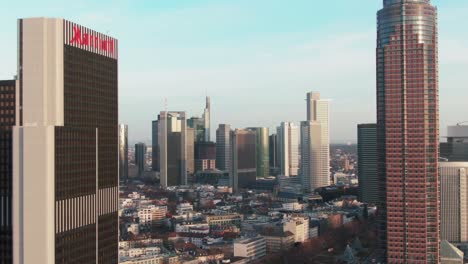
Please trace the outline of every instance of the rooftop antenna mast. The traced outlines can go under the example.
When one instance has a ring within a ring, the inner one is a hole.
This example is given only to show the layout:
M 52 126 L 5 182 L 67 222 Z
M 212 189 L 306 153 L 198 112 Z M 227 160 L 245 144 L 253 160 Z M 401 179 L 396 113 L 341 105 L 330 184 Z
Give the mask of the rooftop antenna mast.
M 164 102 L 164 107 L 166 113 L 168 110 L 168 101 L 167 97 L 165 97 Z

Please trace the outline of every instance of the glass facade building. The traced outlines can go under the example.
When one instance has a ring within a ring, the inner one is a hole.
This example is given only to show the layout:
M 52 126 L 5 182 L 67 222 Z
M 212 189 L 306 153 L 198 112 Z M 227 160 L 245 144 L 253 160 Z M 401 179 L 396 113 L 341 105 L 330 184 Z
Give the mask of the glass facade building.
M 358 127 L 358 168 L 359 190 L 358 196 L 360 201 L 365 203 L 376 204 L 378 203 L 378 185 L 377 162 L 377 133 L 376 124 L 360 124 Z
M 269 158 L 270 154 L 269 147 L 269 129 L 264 127 L 259 127 L 257 128 L 250 128 L 250 130 L 255 131 L 256 135 L 256 150 L 257 178 L 264 178 L 270 176 L 270 162 Z

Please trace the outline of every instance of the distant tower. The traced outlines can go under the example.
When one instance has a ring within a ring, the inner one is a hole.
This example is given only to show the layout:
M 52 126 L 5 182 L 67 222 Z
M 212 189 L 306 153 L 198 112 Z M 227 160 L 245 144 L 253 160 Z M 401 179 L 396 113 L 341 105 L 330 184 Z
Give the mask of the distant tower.
M 206 105 L 203 116 L 204 121 L 205 135 L 204 141 L 206 142 L 210 142 L 211 141 L 210 132 L 211 127 L 210 122 L 211 115 L 210 102 L 210 97 L 207 96 L 206 99 Z
M 330 175 L 329 120 L 329 100 L 320 99 L 320 93 L 316 92 L 307 93 L 307 118 L 308 120 L 301 123 L 301 161 L 302 183 L 307 191 L 312 192 L 317 188 L 324 187 L 330 185 Z
M 377 162 L 377 129 L 376 124 L 360 124 L 358 127 L 358 167 L 359 189 L 359 200 L 366 203 L 377 204 L 378 202 L 378 185 Z
M 138 177 L 143 177 L 144 175 L 145 168 L 146 162 L 146 158 L 147 148 L 146 144 L 142 143 L 138 143 L 136 144 L 135 145 L 135 164 L 138 170 Z
M 256 154 L 256 132 L 254 131 L 242 129 L 237 129 L 231 132 L 230 141 L 231 139 L 232 161 L 230 175 L 230 185 L 236 193 L 239 189 L 250 188 L 256 184 L 257 173 Z
M 230 125 L 226 124 L 220 124 L 216 132 L 216 165 L 218 169 L 222 171 L 229 172 L 231 168 L 231 157 L 232 157 L 230 141 L 231 134 L 231 130 Z
M 120 181 L 124 181 L 128 180 L 128 126 L 124 124 L 120 124 L 119 127 L 119 177 Z
M 158 149 L 159 157 L 160 183 L 162 187 L 185 185 L 187 184 L 187 175 L 189 167 L 188 160 L 188 152 L 191 151 L 193 161 L 193 156 L 194 134 L 193 129 L 187 129 L 186 112 L 170 112 L 162 111 L 158 118 Z
M 279 161 L 280 174 L 286 176 L 297 176 L 299 168 L 299 134 L 298 127 L 292 123 L 288 122 L 282 122 L 280 126 L 277 129 L 277 157 Z
M 264 127 L 255 127 L 248 130 L 255 131 L 256 135 L 256 153 L 257 175 L 258 178 L 264 178 L 270 176 L 270 171 L 269 164 L 270 166 L 269 156 L 270 152 L 269 151 L 269 129 Z

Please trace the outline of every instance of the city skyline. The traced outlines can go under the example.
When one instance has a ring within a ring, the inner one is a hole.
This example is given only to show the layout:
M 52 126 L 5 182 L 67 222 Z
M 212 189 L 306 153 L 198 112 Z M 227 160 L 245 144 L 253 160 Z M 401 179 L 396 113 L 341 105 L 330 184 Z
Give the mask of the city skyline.
M 282 121 L 291 121 L 297 125 L 306 118 L 303 109 L 303 94 L 312 90 L 321 92 L 325 98 L 332 98 L 334 106 L 331 113 L 331 143 L 356 142 L 356 123 L 375 123 L 375 72 L 374 68 L 375 58 L 375 10 L 379 10 L 382 1 L 367 0 L 360 5 L 338 0 L 314 4 L 299 0 L 294 6 L 275 3 L 239 1 L 184 1 L 177 3 L 154 3 L 144 2 L 140 5 L 124 1 L 111 5 L 104 3 L 81 2 L 72 12 L 65 4 L 58 3 L 28 4 L 29 8 L 24 8 L 24 3 L 11 3 L 9 7 L 10 12 L 0 19 L 4 27 L 5 41 L 1 44 L 0 55 L 5 61 L 0 67 L 0 76 L 4 79 L 11 79 L 16 71 L 16 55 L 11 51 L 16 49 L 16 25 L 18 17 L 46 16 L 51 17 L 64 17 L 105 33 L 109 31 L 121 40 L 120 97 L 120 123 L 129 124 L 129 143 L 151 140 L 151 122 L 165 106 L 164 99 L 168 98 L 168 110 L 186 110 L 189 116 L 200 114 L 206 93 L 212 98 L 211 135 L 219 123 L 229 123 L 234 128 L 261 126 L 267 127 L 274 131 L 275 126 Z M 444 1 L 431 1 L 439 10 L 440 48 L 441 128 L 464 121 L 462 110 L 463 100 L 468 94 L 458 83 L 466 83 L 468 77 L 463 74 L 468 68 L 468 52 L 464 52 L 467 40 L 460 36 L 467 23 L 463 20 L 468 4 L 460 0 Z M 321 15 L 321 10 L 330 10 L 337 9 L 327 16 Z M 115 18 L 122 10 L 126 10 L 128 16 Z M 270 90 L 275 91 L 266 98 L 261 96 Z M 147 23 L 149 27 L 139 27 L 138 23 Z M 148 57 L 146 53 L 151 51 L 154 57 Z M 245 107 L 250 111 L 237 111 Z M 149 10 L 142 11 L 143 6 Z M 214 18 L 217 23 L 211 23 Z

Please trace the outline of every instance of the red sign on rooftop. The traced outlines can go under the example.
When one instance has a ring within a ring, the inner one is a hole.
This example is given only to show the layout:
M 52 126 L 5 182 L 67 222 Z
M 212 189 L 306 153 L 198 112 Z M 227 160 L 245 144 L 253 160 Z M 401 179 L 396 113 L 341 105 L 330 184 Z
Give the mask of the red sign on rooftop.
M 87 28 L 81 26 L 65 20 L 65 25 L 64 38 L 65 44 L 92 52 L 112 58 L 117 59 L 117 40 L 106 35 L 97 32 Z

